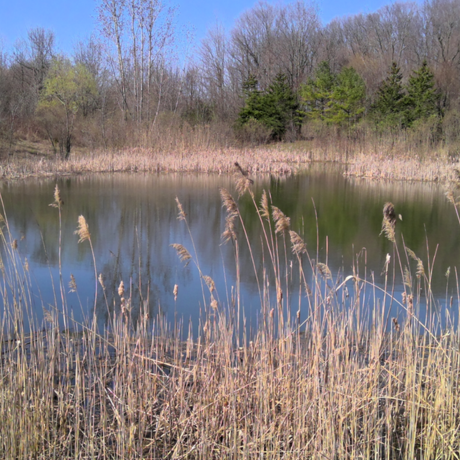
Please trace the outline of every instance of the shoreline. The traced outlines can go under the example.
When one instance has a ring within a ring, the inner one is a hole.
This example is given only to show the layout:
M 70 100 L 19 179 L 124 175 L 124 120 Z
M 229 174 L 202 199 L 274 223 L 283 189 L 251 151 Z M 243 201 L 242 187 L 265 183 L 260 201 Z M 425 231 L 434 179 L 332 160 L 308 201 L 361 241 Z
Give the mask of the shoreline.
M 460 164 L 439 156 L 416 157 L 400 156 L 389 158 L 388 155 L 375 153 L 357 153 L 347 155 L 316 150 L 308 150 L 295 145 L 282 144 L 274 146 L 238 149 L 232 148 L 198 151 L 188 151 L 166 153 L 154 152 L 144 148 L 125 149 L 120 151 L 96 151 L 92 153 L 75 153 L 67 162 L 51 155 L 36 157 L 18 157 L 0 162 L 0 180 L 17 180 L 35 177 L 58 177 L 97 173 L 185 173 L 232 174 L 235 170 L 234 163 L 239 162 L 253 176 L 269 174 L 280 176 L 289 176 L 297 173 L 316 162 L 327 163 L 331 162 L 346 165 L 344 176 L 374 181 L 385 180 L 433 182 L 447 185 L 458 183 L 460 178 Z

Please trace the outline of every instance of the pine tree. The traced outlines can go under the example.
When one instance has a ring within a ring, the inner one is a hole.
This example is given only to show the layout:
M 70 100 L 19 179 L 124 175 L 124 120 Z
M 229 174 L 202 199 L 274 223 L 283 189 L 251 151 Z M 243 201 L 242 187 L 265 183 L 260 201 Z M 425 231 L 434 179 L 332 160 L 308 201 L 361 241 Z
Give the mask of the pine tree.
M 243 92 L 245 99 L 245 105 L 240 111 L 237 122 L 239 125 L 243 125 L 248 122 L 252 118 L 259 120 L 263 117 L 264 110 L 263 109 L 263 94 L 258 88 L 258 82 L 254 75 L 250 75 L 247 80 L 243 84 Z
M 323 60 L 319 65 L 315 73 L 315 79 L 310 79 L 307 84 L 302 87 L 301 92 L 302 101 L 305 105 L 305 114 L 311 119 L 319 119 L 323 120 L 327 119 L 327 114 L 332 95 L 337 83 L 336 75 L 331 71 L 329 62 Z
M 286 76 L 280 72 L 275 78 L 271 85 L 270 85 L 264 98 L 264 106 L 266 111 L 264 123 L 268 126 L 272 128 L 273 138 L 277 140 L 281 140 L 290 126 L 293 130 L 301 126 L 301 117 L 299 113 L 299 104 L 296 95 L 288 84 Z
M 422 65 L 418 70 L 413 72 L 413 74 L 410 78 L 407 87 L 407 95 L 405 98 L 406 111 L 405 109 L 405 122 L 407 126 L 411 126 L 416 120 L 422 119 L 426 119 L 433 116 L 437 117 L 441 115 L 441 111 L 439 105 L 441 96 L 435 87 L 434 77 L 425 60 Z
M 373 116 L 376 121 L 385 125 L 394 127 L 401 126 L 403 122 L 403 116 L 405 108 L 405 99 L 404 88 L 402 84 L 402 75 L 399 68 L 395 62 L 393 62 L 388 76 L 381 84 L 377 92 L 375 101 L 371 108 Z
M 256 79 L 252 76 L 246 81 L 243 87 L 243 92 L 245 95 L 245 105 L 240 112 L 237 121 L 237 125 L 242 126 L 246 124 L 252 119 L 257 120 L 267 127 L 271 129 L 271 138 L 274 140 L 281 140 L 285 134 L 288 127 L 296 128 L 300 126 L 301 122 L 300 113 L 299 115 L 297 97 L 288 84 L 285 74 L 278 74 L 265 93 L 257 89 L 258 84 Z
M 328 105 L 329 107 L 327 119 L 333 123 L 350 125 L 356 122 L 361 117 L 365 110 L 365 102 L 366 90 L 364 81 L 353 67 L 347 67 L 342 69 L 337 78 L 337 84 L 332 94 L 331 100 Z

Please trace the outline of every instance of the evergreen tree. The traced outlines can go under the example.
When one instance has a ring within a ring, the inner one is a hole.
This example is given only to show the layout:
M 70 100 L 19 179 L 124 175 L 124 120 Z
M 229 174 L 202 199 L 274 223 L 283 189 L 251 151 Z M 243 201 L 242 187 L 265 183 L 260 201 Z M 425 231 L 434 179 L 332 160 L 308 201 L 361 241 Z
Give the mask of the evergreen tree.
M 328 105 L 329 107 L 327 119 L 333 123 L 350 125 L 356 122 L 363 115 L 365 108 L 365 102 L 366 90 L 364 81 L 353 67 L 347 67 L 342 69 L 337 78 L 337 83 L 332 94 L 331 100 Z
M 329 62 L 323 60 L 319 65 L 315 73 L 315 79 L 309 79 L 308 83 L 301 88 L 301 96 L 302 100 L 305 105 L 305 114 L 311 119 L 317 119 L 326 120 L 328 115 L 329 105 L 332 98 L 332 95 L 337 83 L 336 75 L 331 71 Z
M 381 84 L 377 92 L 375 101 L 371 108 L 375 120 L 380 123 L 394 127 L 401 126 L 403 123 L 403 117 L 405 106 L 405 100 L 404 88 L 402 84 L 402 75 L 399 68 L 395 62 L 393 62 L 388 76 Z
M 257 89 L 258 84 L 256 79 L 251 75 L 242 88 L 246 98 L 245 105 L 241 110 L 237 122 L 238 125 L 243 126 L 252 119 L 257 120 L 267 127 L 271 129 L 271 138 L 274 140 L 281 140 L 284 136 L 288 127 L 296 128 L 300 127 L 301 121 L 300 115 L 298 109 L 298 103 L 296 95 L 287 83 L 286 75 L 282 74 L 278 74 L 265 93 Z
M 245 99 L 245 106 L 240 110 L 239 115 L 236 123 L 241 126 L 248 122 L 252 118 L 260 121 L 264 116 L 264 108 L 263 93 L 258 88 L 258 82 L 254 75 L 250 75 L 247 80 L 243 84 L 243 92 Z
M 300 127 L 301 123 L 301 117 L 299 111 L 299 104 L 296 95 L 288 84 L 285 74 L 278 74 L 268 89 L 264 97 L 265 117 L 264 123 L 268 126 L 272 128 L 272 135 L 274 139 L 281 140 L 284 136 L 289 126 L 294 130 Z
M 407 95 L 405 98 L 406 111 L 405 109 L 405 125 L 410 126 L 417 120 L 422 119 L 426 119 L 430 117 L 436 117 L 441 115 L 441 111 L 439 106 L 441 95 L 435 88 L 434 76 L 427 64 L 426 59 L 418 70 L 413 72 L 413 74 L 410 78 L 407 87 Z

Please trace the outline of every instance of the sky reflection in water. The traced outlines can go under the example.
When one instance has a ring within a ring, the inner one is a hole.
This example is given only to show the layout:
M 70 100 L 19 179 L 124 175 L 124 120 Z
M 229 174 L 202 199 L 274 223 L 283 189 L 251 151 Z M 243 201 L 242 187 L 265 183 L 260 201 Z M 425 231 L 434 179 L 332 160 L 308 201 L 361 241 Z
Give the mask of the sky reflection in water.
M 59 186 L 64 204 L 62 210 L 62 270 L 68 305 L 78 321 L 92 312 L 95 286 L 93 262 L 88 242 L 79 244 L 75 233 L 78 215 L 84 215 L 89 225 L 97 266 L 97 273 L 103 276 L 109 308 L 119 312 L 120 300 L 116 290 L 121 280 L 132 297 L 134 316 L 144 302 L 152 319 L 159 313 L 170 321 L 180 319 L 186 326 L 190 318 L 196 326 L 200 310 L 211 301 L 209 290 L 201 286 L 199 273 L 194 261 L 199 263 L 202 273 L 211 277 L 216 284 L 219 307 L 228 310 L 236 277 L 233 243 L 222 244 L 221 235 L 226 220 L 218 189 L 225 187 L 237 198 L 233 178 L 213 175 L 130 175 L 124 174 L 61 178 L 56 181 L 44 179 L 1 184 L 0 188 L 4 202 L 12 235 L 18 241 L 20 257 L 29 261 L 33 292 L 33 307 L 39 319 L 43 314 L 43 306 L 56 303 L 51 280 L 52 276 L 59 307 L 58 242 L 59 230 L 58 211 L 48 205 L 52 202 L 55 183 Z M 434 265 L 432 286 L 442 311 L 453 296 L 452 311 L 455 319 L 458 315 L 455 269 L 459 256 L 460 227 L 451 204 L 444 198 L 444 190 L 434 185 L 401 183 L 373 183 L 343 178 L 338 169 L 327 165 L 314 165 L 303 174 L 290 178 L 255 179 L 254 192 L 258 204 L 263 189 L 270 193 L 273 204 L 291 218 L 291 228 L 304 238 L 311 258 L 330 266 L 333 276 L 331 287 L 353 273 L 352 267 L 358 263 L 361 277 L 373 278 L 382 287 L 384 282 L 383 269 L 387 253 L 393 255 L 392 244 L 380 234 L 383 204 L 391 200 L 404 219 L 397 224 L 398 244 L 402 252 L 401 233 L 407 246 L 421 258 L 427 272 L 429 263 Z M 249 324 L 255 329 L 260 315 L 260 300 L 253 264 L 241 228 L 239 232 L 242 303 Z M 238 201 L 253 252 L 258 278 L 262 279 L 264 259 L 272 288 L 275 284 L 267 250 L 262 254 L 260 221 L 249 197 L 245 196 Z M 283 290 L 293 313 L 299 308 L 297 262 L 287 237 L 288 278 Z M 185 267 L 172 247 L 172 243 L 180 243 L 188 249 L 194 260 Z M 107 307 L 102 290 L 99 286 L 97 315 L 101 328 L 107 320 Z M 176 195 L 182 204 L 193 239 L 193 244 L 184 222 L 177 219 Z M 396 299 L 401 300 L 402 281 L 397 267 Z M 304 320 L 309 314 L 307 299 L 302 295 L 301 315 Z M 409 265 L 414 275 L 416 263 L 401 253 L 403 266 Z M 75 277 L 78 292 L 68 292 L 71 273 Z M 283 238 L 278 238 L 282 264 L 285 258 Z M 174 302 L 173 290 L 176 283 L 179 288 L 178 299 Z M 401 309 L 394 304 L 391 316 L 397 316 Z M 311 279 L 311 272 L 305 263 L 307 281 Z M 371 290 L 368 289 L 369 303 L 372 304 Z M 451 266 L 449 279 L 444 275 Z

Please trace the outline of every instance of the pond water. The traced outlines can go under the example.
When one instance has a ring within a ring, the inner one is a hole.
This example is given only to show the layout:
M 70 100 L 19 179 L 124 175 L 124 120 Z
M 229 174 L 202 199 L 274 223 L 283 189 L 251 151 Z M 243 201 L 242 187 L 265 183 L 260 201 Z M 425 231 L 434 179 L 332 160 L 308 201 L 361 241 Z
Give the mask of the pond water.
M 98 287 L 96 314 L 101 327 L 106 323 L 108 311 L 120 309 L 120 299 L 117 292 L 121 279 L 125 286 L 125 297 L 132 297 L 134 316 L 145 307 L 151 319 L 160 315 L 169 321 L 196 322 L 201 310 L 210 306 L 210 292 L 200 281 L 200 275 L 194 261 L 198 261 L 202 274 L 214 279 L 219 308 L 230 308 L 236 284 L 235 252 L 232 242 L 223 244 L 221 238 L 226 216 L 219 193 L 220 188 L 226 188 L 237 198 L 233 177 L 210 175 L 161 175 L 121 174 L 81 176 L 52 179 L 35 179 L 11 183 L 3 182 L 0 186 L 12 238 L 18 241 L 17 252 L 22 261 L 27 258 L 32 288 L 32 306 L 39 320 L 48 304 L 61 306 L 59 287 L 59 226 L 58 209 L 51 207 L 55 185 L 59 187 L 62 199 L 62 274 L 67 306 L 78 321 L 93 311 L 96 285 L 91 248 L 88 242 L 79 243 L 75 233 L 78 215 L 83 215 L 88 223 L 96 262 L 96 271 L 104 279 L 105 291 Z M 293 178 L 256 178 L 253 188 L 257 204 L 264 189 L 271 194 L 271 202 L 291 218 L 291 228 L 304 238 L 311 258 L 330 267 L 333 277 L 331 284 L 340 283 L 359 262 L 360 277 L 374 278 L 377 285 L 385 285 L 384 267 L 387 254 L 394 256 L 392 244 L 381 233 L 383 203 L 391 201 L 402 218 L 397 224 L 398 246 L 402 252 L 401 234 L 405 243 L 424 262 L 425 272 L 433 264 L 432 287 L 438 309 L 449 308 L 455 318 L 458 311 L 455 269 L 460 259 L 460 226 L 452 206 L 446 199 L 442 188 L 432 184 L 408 183 L 374 183 L 344 178 L 336 166 L 316 164 Z M 239 200 L 239 207 L 252 248 L 253 262 L 241 227 L 239 231 L 241 286 L 241 305 L 251 327 L 256 327 L 260 311 L 260 299 L 255 274 L 261 281 L 265 265 L 268 280 L 271 276 L 268 250 L 262 251 L 263 239 L 259 218 L 250 197 L 246 195 Z M 287 247 L 287 271 L 282 267 L 285 301 L 294 312 L 298 309 L 298 275 L 296 258 Z M 173 243 L 183 244 L 195 260 L 185 266 L 178 258 Z M 395 296 L 400 296 L 403 288 L 399 263 L 396 269 Z M 403 252 L 401 266 L 409 266 L 414 276 L 417 262 L 407 259 Z M 187 216 L 187 222 L 178 220 L 177 196 Z M 277 237 L 282 266 L 285 260 L 282 237 Z M 306 297 L 302 294 L 302 318 L 308 315 Z M 77 291 L 68 287 L 72 275 L 75 279 Z M 178 284 L 178 297 L 174 300 L 173 289 Z M 397 306 L 393 305 L 393 315 L 398 316 Z M 445 275 L 450 266 L 450 277 Z

